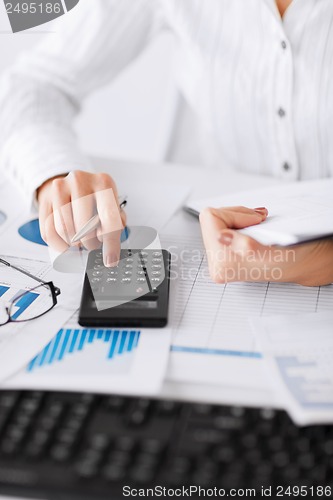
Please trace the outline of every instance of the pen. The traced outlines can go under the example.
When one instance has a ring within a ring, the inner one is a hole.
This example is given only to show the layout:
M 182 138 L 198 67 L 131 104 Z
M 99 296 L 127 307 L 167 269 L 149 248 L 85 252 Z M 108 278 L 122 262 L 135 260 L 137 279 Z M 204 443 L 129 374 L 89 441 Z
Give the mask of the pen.
M 75 243 L 79 241 L 88 234 L 99 226 L 100 222 L 99 214 L 95 214 L 94 216 L 90 218 L 84 226 L 75 234 L 71 240 L 71 243 Z M 124 208 L 127 204 L 127 200 L 126 196 L 119 198 L 119 204 L 120 208 Z

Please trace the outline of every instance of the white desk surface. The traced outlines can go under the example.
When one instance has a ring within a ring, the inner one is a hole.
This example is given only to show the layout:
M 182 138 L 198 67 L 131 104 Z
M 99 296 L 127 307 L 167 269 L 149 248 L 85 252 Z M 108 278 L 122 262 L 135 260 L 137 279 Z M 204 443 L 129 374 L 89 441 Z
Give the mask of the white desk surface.
M 191 189 L 190 198 L 197 199 L 217 196 L 221 194 L 274 185 L 281 181 L 265 176 L 257 176 L 239 173 L 226 168 L 219 170 L 213 170 L 204 168 L 171 164 L 137 164 L 116 160 L 99 158 L 94 160 L 95 170 L 107 172 L 115 179 L 120 193 L 126 194 L 126 184 L 144 180 L 151 182 L 162 182 L 166 184 L 176 184 L 186 186 Z M 199 388 L 193 384 L 176 384 L 168 382 L 164 385 L 161 394 L 166 397 L 170 396 L 188 400 L 198 400 L 232 402 L 235 397 L 235 389 L 218 386 L 203 386 Z M 198 222 L 194 217 L 181 210 L 174 215 L 168 226 L 168 232 L 175 234 L 191 234 L 198 230 Z M 239 396 L 245 404 L 251 405 L 251 394 L 247 391 L 243 391 Z M 7 497 L 0 496 L 0 500 L 20 500 L 19 498 Z M 262 394 L 263 402 L 265 401 L 265 394 Z M 255 396 L 257 403 L 259 394 Z

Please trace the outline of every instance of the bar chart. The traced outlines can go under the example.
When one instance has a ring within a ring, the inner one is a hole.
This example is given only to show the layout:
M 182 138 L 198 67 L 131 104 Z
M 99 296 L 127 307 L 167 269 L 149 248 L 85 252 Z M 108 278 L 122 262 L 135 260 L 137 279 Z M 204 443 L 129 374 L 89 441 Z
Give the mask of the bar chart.
M 15 303 L 14 307 L 15 311 L 11 316 L 13 320 L 17 320 L 31 305 L 39 296 L 39 294 L 34 292 L 27 291 L 22 289 L 17 291 L 8 301 L 9 302 Z M 4 285 L 0 285 L 0 298 L 7 299 L 5 294 L 9 295 L 12 291 L 12 288 Z
M 122 368 L 129 368 L 134 352 L 138 345 L 140 336 L 140 330 L 92 329 L 62 328 L 52 340 L 26 367 L 26 372 L 32 372 L 41 368 L 50 367 L 58 364 L 62 362 L 68 366 L 73 366 L 73 360 L 78 359 L 83 367 L 85 358 L 88 364 L 93 358 L 98 362 L 97 356 L 102 357 L 103 361 L 116 362 L 119 368 L 119 358 L 124 358 L 125 364 Z M 98 344 L 98 354 L 96 350 L 96 344 Z M 94 349 L 94 356 L 92 356 Z

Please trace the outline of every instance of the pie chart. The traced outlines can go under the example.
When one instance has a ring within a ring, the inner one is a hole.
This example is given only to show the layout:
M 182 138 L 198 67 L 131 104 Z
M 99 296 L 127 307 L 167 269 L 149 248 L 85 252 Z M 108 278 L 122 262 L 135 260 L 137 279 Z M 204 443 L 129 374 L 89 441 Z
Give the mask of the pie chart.
M 36 244 L 47 246 L 47 245 L 42 238 L 40 232 L 39 224 L 39 220 L 37 218 L 26 223 L 19 227 L 18 231 L 21 237 L 28 241 L 29 241 Z

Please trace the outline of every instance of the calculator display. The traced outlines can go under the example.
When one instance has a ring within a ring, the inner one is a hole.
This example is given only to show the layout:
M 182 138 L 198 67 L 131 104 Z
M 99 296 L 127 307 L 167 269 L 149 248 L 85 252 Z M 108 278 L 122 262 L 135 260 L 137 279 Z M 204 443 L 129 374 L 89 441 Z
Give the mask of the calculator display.
M 157 300 L 153 301 L 145 300 L 131 300 L 133 301 L 123 303 L 121 304 L 123 308 L 128 309 L 155 309 L 159 306 Z M 100 310 L 115 307 L 120 305 L 118 301 L 116 301 L 109 299 L 111 300 L 104 300 L 96 301 L 96 306 Z M 94 305 L 95 301 L 91 301 L 91 304 Z

